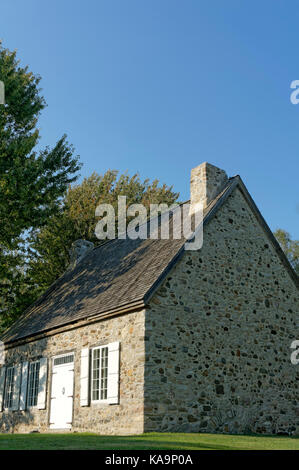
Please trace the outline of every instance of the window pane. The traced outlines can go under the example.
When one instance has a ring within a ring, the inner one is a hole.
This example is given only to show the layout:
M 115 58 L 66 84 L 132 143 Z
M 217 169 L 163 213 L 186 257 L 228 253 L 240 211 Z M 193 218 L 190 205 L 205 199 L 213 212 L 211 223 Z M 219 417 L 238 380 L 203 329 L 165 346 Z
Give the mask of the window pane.
M 99 398 L 99 364 L 100 350 L 96 349 L 94 351 L 93 349 L 92 368 L 92 400 L 98 400 Z
M 59 357 L 54 359 L 54 366 L 58 365 L 67 364 L 65 363 L 70 363 L 74 362 L 74 355 L 72 354 L 68 355 L 67 355 Z
M 102 352 L 101 371 L 101 399 L 107 399 L 107 387 L 108 367 L 108 349 L 109 348 L 106 347 L 102 348 Z
M 6 381 L 5 385 L 4 404 L 4 408 L 11 408 L 12 406 L 13 395 L 14 385 L 14 375 L 15 371 L 14 367 L 11 367 L 7 369 Z
M 39 375 L 40 365 L 39 361 L 31 363 L 30 363 L 29 367 L 28 388 L 27 402 L 28 406 L 36 406 L 37 404 L 38 395 L 39 383 Z
M 108 347 L 102 347 L 93 350 L 92 357 L 92 400 L 107 400 L 107 393 L 108 371 Z

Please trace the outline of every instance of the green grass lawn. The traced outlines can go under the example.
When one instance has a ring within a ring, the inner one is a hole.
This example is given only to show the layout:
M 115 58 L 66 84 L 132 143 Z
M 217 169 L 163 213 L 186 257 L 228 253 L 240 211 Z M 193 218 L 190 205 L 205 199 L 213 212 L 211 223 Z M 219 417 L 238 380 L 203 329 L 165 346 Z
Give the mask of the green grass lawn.
M 106 436 L 88 433 L 72 433 L 67 434 L 0 434 L 0 450 L 21 450 L 25 449 L 36 450 L 58 450 L 62 449 L 69 450 L 77 449 L 84 450 L 91 450 L 95 449 L 102 450 L 143 450 L 147 449 L 152 450 L 242 450 L 299 450 L 299 438 L 259 436 L 247 436 L 214 434 L 162 433 L 151 433 L 135 436 Z

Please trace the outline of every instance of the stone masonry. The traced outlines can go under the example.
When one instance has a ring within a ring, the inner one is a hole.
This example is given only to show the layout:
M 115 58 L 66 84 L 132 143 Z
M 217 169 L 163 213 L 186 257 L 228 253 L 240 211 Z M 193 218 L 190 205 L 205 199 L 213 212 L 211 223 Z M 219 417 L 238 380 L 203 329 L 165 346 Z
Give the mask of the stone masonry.
M 198 203 L 202 204 L 204 208 L 218 195 L 226 182 L 227 182 L 228 178 L 225 171 L 218 168 L 206 162 L 205 162 L 191 170 L 190 192 L 191 206 L 193 206 Z
M 49 432 L 49 421 L 52 356 L 71 352 L 75 353 L 74 364 L 75 368 L 74 381 L 73 425 L 71 431 L 91 431 L 106 434 L 137 434 L 143 432 L 143 397 L 144 375 L 144 310 L 103 321 L 80 328 L 61 333 L 8 350 L 5 363 L 12 364 L 27 360 L 35 360 L 41 357 L 48 357 L 47 405 L 45 411 L 34 408 L 24 411 L 3 411 L 0 415 L 0 432 L 30 432 L 36 430 L 43 432 Z M 80 354 L 82 348 L 98 346 L 114 341 L 120 341 L 120 400 L 119 405 L 95 404 L 85 407 L 80 406 Z
M 204 230 L 203 248 L 199 251 L 187 251 L 152 299 L 146 313 L 145 336 L 145 431 L 218 432 L 243 433 L 249 432 L 299 434 L 298 379 L 298 366 L 292 365 L 290 359 L 290 344 L 296 337 L 296 328 L 298 320 L 298 291 L 238 188 L 227 200 Z

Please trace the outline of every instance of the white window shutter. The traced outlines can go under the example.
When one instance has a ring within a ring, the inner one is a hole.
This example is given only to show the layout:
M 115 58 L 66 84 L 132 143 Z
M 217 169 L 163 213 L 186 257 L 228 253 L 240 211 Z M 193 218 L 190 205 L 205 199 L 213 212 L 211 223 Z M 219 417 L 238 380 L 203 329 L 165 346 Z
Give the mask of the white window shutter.
M 107 397 L 109 404 L 119 404 L 119 356 L 120 342 L 115 342 L 108 344 L 108 386 Z
M 80 405 L 83 406 L 89 406 L 89 349 L 84 347 L 81 351 L 81 360 L 80 381 Z
M 6 368 L 4 365 L 0 370 L 0 413 L 3 409 L 4 393 L 5 384 Z
M 37 408 L 40 409 L 45 409 L 46 407 L 46 398 L 47 378 L 47 358 L 41 358 L 40 360 L 39 381 L 39 388 L 38 393 Z
M 21 410 L 25 410 L 26 408 L 27 389 L 28 375 L 28 362 L 24 362 L 22 365 L 22 370 L 21 387 L 20 396 L 19 409 Z
M 21 379 L 21 374 L 22 366 L 23 365 L 19 364 L 15 366 L 14 367 L 14 381 L 13 394 L 12 405 L 11 409 L 15 411 L 16 410 L 18 410 L 19 406 L 20 391 Z

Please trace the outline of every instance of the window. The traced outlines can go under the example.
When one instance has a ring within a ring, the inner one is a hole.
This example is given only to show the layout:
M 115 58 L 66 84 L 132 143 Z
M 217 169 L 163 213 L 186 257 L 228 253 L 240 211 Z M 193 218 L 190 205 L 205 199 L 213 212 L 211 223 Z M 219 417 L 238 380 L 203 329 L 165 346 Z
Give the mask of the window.
M 74 357 L 73 353 L 71 354 L 65 355 L 54 358 L 53 366 L 63 365 L 65 364 L 74 362 Z
M 93 403 L 96 404 L 102 403 L 106 405 L 119 404 L 120 394 L 120 389 L 119 385 L 120 377 L 120 342 L 118 341 L 89 349 L 87 346 L 81 350 L 80 385 L 80 406 L 88 406 Z
M 4 401 L 4 408 L 11 408 L 12 406 L 13 400 L 14 384 L 15 368 L 13 367 L 9 367 L 8 369 L 7 367 L 6 380 L 5 386 Z
M 37 406 L 38 393 L 39 385 L 39 379 L 40 363 L 41 362 L 38 361 L 30 363 L 29 367 L 28 386 L 27 405 L 30 406 Z
M 91 380 L 91 397 L 92 401 L 107 400 L 108 374 L 108 347 L 107 346 L 103 347 L 99 347 L 92 350 L 92 357 Z

